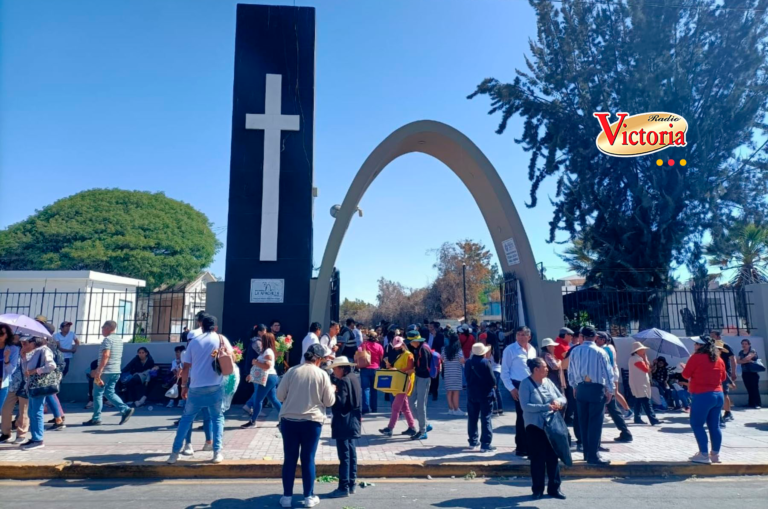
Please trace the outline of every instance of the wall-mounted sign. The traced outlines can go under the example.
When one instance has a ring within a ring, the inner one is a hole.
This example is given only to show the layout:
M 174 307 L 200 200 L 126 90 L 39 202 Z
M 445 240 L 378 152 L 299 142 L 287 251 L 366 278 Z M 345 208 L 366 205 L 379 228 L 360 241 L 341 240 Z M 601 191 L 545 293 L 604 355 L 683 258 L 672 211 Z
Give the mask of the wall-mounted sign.
M 513 266 L 519 264 L 520 260 L 518 252 L 514 242 L 513 238 L 509 238 L 502 243 L 508 265 Z
M 284 303 L 284 279 L 251 279 L 250 296 L 250 303 Z
M 650 154 L 671 147 L 686 147 L 686 134 L 688 127 L 687 121 L 681 116 L 666 112 L 658 112 L 644 113 L 630 116 L 624 112 L 617 113 L 618 121 L 609 124 L 610 113 L 598 112 L 592 114 L 598 120 L 601 130 L 596 139 L 597 148 L 605 154 L 617 157 L 635 157 Z

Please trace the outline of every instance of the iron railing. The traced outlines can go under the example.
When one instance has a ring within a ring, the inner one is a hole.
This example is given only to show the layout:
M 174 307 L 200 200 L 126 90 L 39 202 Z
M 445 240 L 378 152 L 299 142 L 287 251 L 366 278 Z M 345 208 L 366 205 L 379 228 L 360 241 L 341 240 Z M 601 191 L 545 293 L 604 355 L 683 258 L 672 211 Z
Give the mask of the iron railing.
M 110 319 L 118 324 L 115 334 L 126 340 L 147 341 L 180 341 L 184 327 L 192 329 L 196 327 L 195 314 L 206 307 L 206 291 L 169 290 L 151 293 L 141 289 L 112 290 L 91 288 L 74 292 L 44 289 L 25 292 L 12 292 L 8 290 L 0 293 L 0 313 L 15 313 L 35 317 L 42 314 L 58 329 L 60 323 L 66 321 L 74 323 L 72 329 L 82 343 L 100 342 L 101 325 Z
M 502 330 L 506 332 L 512 331 L 519 326 L 518 294 L 517 279 L 514 275 L 507 275 L 504 280 L 500 285 L 501 323 Z M 513 338 L 513 335 L 508 335 L 505 337 Z
M 332 276 L 330 291 L 330 319 L 340 323 L 340 272 L 338 269 L 334 268 Z
M 631 290 L 612 290 L 591 288 L 571 289 L 565 287 L 563 291 L 563 302 L 565 317 L 565 324 L 570 326 L 589 323 L 616 336 L 626 336 L 648 328 L 654 327 L 682 336 L 695 336 L 707 333 L 712 329 L 720 329 L 728 333 L 737 335 L 748 334 L 753 327 L 751 293 L 743 289 L 723 287 L 717 289 Z

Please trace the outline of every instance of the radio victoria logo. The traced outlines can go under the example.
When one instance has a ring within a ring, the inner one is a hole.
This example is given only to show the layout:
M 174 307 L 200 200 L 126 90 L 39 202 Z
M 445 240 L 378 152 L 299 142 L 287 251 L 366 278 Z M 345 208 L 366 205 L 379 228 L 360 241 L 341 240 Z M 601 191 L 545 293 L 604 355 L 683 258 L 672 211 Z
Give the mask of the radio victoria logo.
M 635 157 L 654 153 L 670 147 L 685 147 L 688 124 L 684 118 L 676 114 L 665 112 L 652 112 L 633 115 L 623 112 L 617 113 L 618 121 L 609 124 L 610 113 L 602 112 L 597 112 L 592 115 L 598 119 L 601 129 L 596 139 L 597 148 L 605 154 L 616 157 Z

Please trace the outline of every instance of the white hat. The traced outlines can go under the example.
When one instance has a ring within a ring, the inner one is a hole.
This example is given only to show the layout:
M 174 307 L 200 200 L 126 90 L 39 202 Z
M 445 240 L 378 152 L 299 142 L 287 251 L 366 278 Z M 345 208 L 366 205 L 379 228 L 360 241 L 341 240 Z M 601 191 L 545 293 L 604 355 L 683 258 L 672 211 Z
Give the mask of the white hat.
M 339 356 L 332 361 L 327 368 L 332 369 L 338 367 L 353 366 L 357 365 L 354 363 L 349 361 L 349 359 L 345 356 Z
M 553 339 L 549 338 L 544 338 L 541 343 L 541 348 L 545 348 L 549 346 L 556 346 L 557 344 Z
M 471 352 L 472 352 L 472 355 L 481 357 L 485 355 L 487 352 L 491 350 L 491 347 L 478 342 L 478 343 L 473 344 Z
M 631 353 L 634 353 L 641 350 L 646 350 L 650 348 L 637 341 L 633 343 Z

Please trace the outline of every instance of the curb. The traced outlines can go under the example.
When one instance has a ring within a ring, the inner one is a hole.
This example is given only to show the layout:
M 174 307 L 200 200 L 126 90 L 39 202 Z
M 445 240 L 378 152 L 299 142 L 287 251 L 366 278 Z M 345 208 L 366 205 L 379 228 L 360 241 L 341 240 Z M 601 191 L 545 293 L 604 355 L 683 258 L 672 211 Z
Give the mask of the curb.
M 282 461 L 226 461 L 220 464 L 202 463 L 185 463 L 172 465 L 156 462 L 148 462 L 133 464 L 110 463 L 99 464 L 65 461 L 56 463 L 22 463 L 0 462 L 0 479 L 30 480 L 35 479 L 95 479 L 140 478 L 184 479 L 195 478 L 250 478 L 279 479 L 282 472 Z M 562 466 L 562 476 L 572 478 L 708 476 L 768 475 L 768 464 L 750 464 L 728 463 L 705 465 L 688 463 L 635 462 L 617 463 L 602 468 L 578 462 L 571 467 Z M 358 465 L 358 477 L 363 478 L 387 478 L 452 477 L 462 478 L 473 471 L 477 477 L 529 477 L 529 466 L 499 461 L 477 462 L 437 462 L 433 460 L 424 462 L 400 461 L 364 462 Z M 338 474 L 338 462 L 322 461 L 316 463 L 317 476 Z M 300 479 L 300 469 L 295 476 Z

